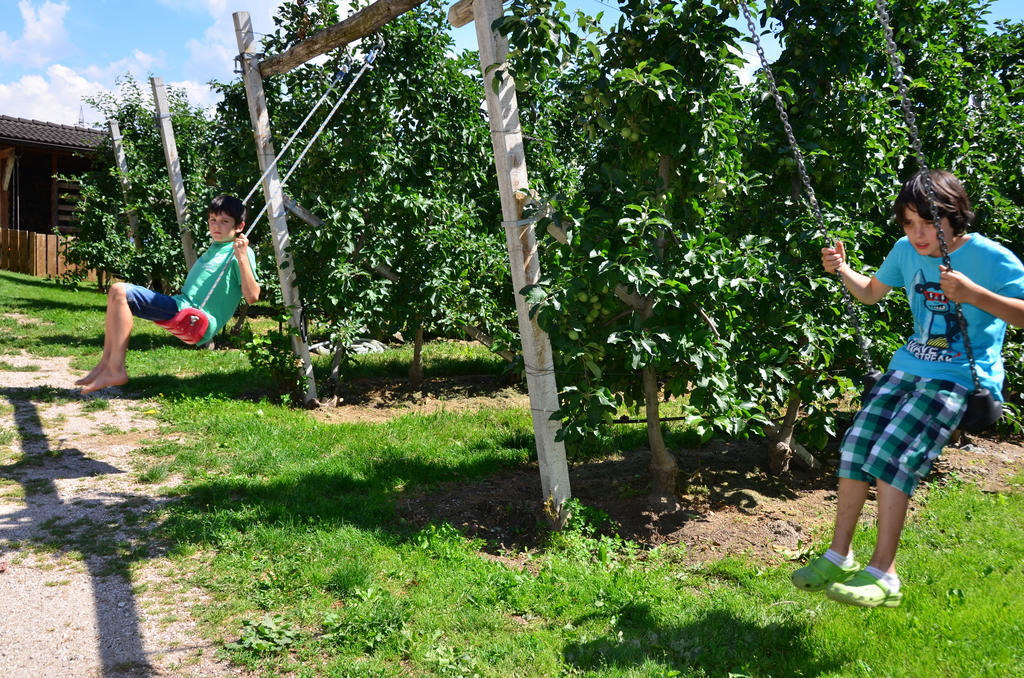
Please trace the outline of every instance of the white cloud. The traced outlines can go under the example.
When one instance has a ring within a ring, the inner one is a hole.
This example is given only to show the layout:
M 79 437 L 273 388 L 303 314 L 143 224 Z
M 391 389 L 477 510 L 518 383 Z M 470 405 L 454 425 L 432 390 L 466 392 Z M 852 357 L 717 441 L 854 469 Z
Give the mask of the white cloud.
M 206 13 L 213 19 L 200 37 L 183 35 L 180 43 L 185 49 L 173 57 L 164 51 L 148 52 L 136 48 L 127 56 L 107 62 L 67 65 L 59 60 L 79 52 L 70 42 L 64 26 L 65 16 L 69 10 L 69 0 L 52 1 L 21 0 L 18 5 L 25 23 L 23 35 L 13 40 L 6 32 L 0 31 L 0 63 L 12 60 L 25 71 L 23 75 L 14 74 L 11 79 L 0 79 L 0 114 L 72 125 L 78 123 L 80 110 L 83 106 L 86 124 L 104 123 L 101 113 L 83 103 L 84 98 L 115 90 L 117 78 L 128 73 L 147 90 L 149 75 L 163 76 L 168 86 L 185 89 L 192 104 L 208 109 L 216 105 L 218 97 L 207 84 L 211 80 L 229 82 L 236 78 L 234 58 L 238 52 L 232 16 L 237 3 L 226 0 L 158 0 L 162 4 L 181 11 Z M 273 16 L 282 0 L 248 0 L 247 5 L 258 38 L 274 29 Z
M 65 2 L 55 3 L 47 0 L 37 11 L 29 0 L 21 0 L 18 5 L 24 24 L 24 34 L 13 41 L 6 31 L 0 31 L 0 61 L 11 62 L 16 59 L 21 67 L 41 68 L 67 53 L 69 46 L 67 32 L 64 26 L 64 19 L 70 7 Z
M 84 97 L 91 97 L 106 89 L 103 83 L 89 79 L 62 65 L 52 65 L 45 71 L 45 75 L 27 75 L 11 83 L 0 83 L 0 111 L 11 116 L 72 125 L 77 124 L 81 108 L 85 107 L 86 123 L 102 122 L 99 113 L 82 102 Z
M 131 56 L 114 61 L 104 65 L 90 65 L 81 70 L 84 76 L 112 84 L 117 77 L 130 73 L 136 80 L 143 81 L 167 64 L 165 54 L 153 55 L 137 49 L 132 52 Z
M 219 103 L 220 99 L 219 95 L 210 88 L 207 84 L 189 80 L 170 82 L 166 83 L 168 87 L 185 90 L 188 98 L 192 105 L 199 107 L 210 112 Z

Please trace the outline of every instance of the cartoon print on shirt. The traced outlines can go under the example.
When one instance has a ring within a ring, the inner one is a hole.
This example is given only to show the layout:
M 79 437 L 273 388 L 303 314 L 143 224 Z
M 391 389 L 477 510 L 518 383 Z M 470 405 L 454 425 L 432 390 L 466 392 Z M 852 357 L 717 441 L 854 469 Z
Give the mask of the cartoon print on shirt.
M 961 333 L 958 317 L 952 304 L 942 291 L 939 283 L 926 280 L 923 271 L 918 271 L 911 286 L 914 293 L 910 304 L 915 307 L 914 317 L 922 319 L 922 325 L 916 328 L 916 335 L 911 341 L 919 346 L 919 357 L 928 360 L 948 361 L 958 353 L 950 355 L 951 351 L 937 351 L 933 349 L 951 349 Z M 930 346 L 932 350 L 924 349 Z

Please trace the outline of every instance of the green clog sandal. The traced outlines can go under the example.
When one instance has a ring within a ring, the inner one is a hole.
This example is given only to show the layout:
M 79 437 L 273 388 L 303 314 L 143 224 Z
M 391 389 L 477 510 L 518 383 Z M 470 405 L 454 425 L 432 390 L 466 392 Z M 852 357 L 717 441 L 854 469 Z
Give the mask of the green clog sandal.
M 841 603 L 871 608 L 882 606 L 887 607 L 898 607 L 902 599 L 902 590 L 892 593 L 886 584 L 865 571 L 861 571 L 848 581 L 829 584 L 825 589 L 826 597 Z
M 861 567 L 856 561 L 848 568 L 837 566 L 823 556 L 820 556 L 807 565 L 794 571 L 791 576 L 791 580 L 794 586 L 800 589 L 808 591 L 818 591 L 835 582 L 843 582 L 848 580 L 860 571 Z

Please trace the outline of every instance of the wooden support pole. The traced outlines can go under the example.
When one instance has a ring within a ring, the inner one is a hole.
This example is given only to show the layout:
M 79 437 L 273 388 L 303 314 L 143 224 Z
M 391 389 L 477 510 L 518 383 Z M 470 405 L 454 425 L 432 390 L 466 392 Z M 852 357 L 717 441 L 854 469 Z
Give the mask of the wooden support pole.
M 52 153 L 50 157 L 51 159 L 51 171 L 50 178 L 51 182 L 50 189 L 50 230 L 54 230 L 59 226 L 58 211 L 59 194 L 58 187 L 58 179 L 59 167 L 56 153 Z
M 337 48 L 351 43 L 374 32 L 397 17 L 421 5 L 426 0 L 378 0 L 351 15 L 344 20 L 320 31 L 282 53 L 268 57 L 259 63 L 259 72 L 264 78 L 287 72 L 318 56 Z
M 123 138 L 120 133 L 119 126 L 116 120 L 108 120 L 108 126 L 110 131 L 116 163 L 124 200 L 128 202 L 130 184 L 127 174 L 128 168 L 122 142 Z M 125 212 L 129 222 L 129 236 L 132 240 L 136 251 L 142 251 L 142 242 L 138 235 L 138 221 L 135 212 L 128 207 Z
M 154 99 L 157 123 L 162 142 L 183 250 L 187 266 L 189 270 L 196 263 L 197 257 L 193 240 L 187 225 L 187 213 L 185 191 L 166 92 L 166 88 L 161 78 L 150 77 Z
M 0 190 L 6 191 L 9 189 L 16 159 L 15 158 L 15 151 L 14 147 L 0 149 Z
M 528 185 L 526 164 L 515 87 L 506 62 L 508 42 L 490 27 L 503 13 L 502 0 L 473 0 L 473 9 L 490 127 L 514 291 L 536 442 L 543 494 L 552 522 L 560 529 L 567 517 L 563 504 L 571 497 L 564 444 L 555 440 L 561 421 L 551 418 L 559 407 L 551 346 L 547 336 L 531 317 L 521 289 L 539 281 L 540 275 L 533 224 L 519 224 Z M 502 77 L 496 92 L 494 78 L 500 72 Z
M 236 12 L 233 16 L 243 80 L 252 121 L 267 210 L 277 262 L 283 303 L 289 314 L 289 324 L 295 330 L 292 335 L 293 352 L 302 362 L 301 371 L 307 386 L 305 401 L 308 406 L 317 399 L 317 393 L 309 347 L 302 333 L 302 306 L 299 291 L 295 285 L 294 267 L 288 249 L 290 242 L 284 206 L 282 184 L 275 160 L 276 155 L 272 142 L 269 118 L 262 77 L 259 70 L 255 39 L 249 14 L 245 12 Z

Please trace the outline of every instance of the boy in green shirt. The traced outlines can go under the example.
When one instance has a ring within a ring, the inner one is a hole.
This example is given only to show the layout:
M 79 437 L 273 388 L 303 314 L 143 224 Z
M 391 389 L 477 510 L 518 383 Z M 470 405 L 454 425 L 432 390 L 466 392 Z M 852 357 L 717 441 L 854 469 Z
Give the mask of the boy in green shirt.
M 251 304 L 258 300 L 261 288 L 256 275 L 255 261 L 244 233 L 245 207 L 237 198 L 222 195 L 212 200 L 208 210 L 208 227 L 213 243 L 190 270 L 180 295 L 169 296 L 129 283 L 116 283 L 110 288 L 105 324 L 104 350 L 100 362 L 87 375 L 76 381 L 83 394 L 127 383 L 126 356 L 134 316 L 158 322 L 170 320 L 183 308 L 197 308 L 206 315 L 209 325 L 199 344 L 206 344 L 231 317 L 243 297 Z

